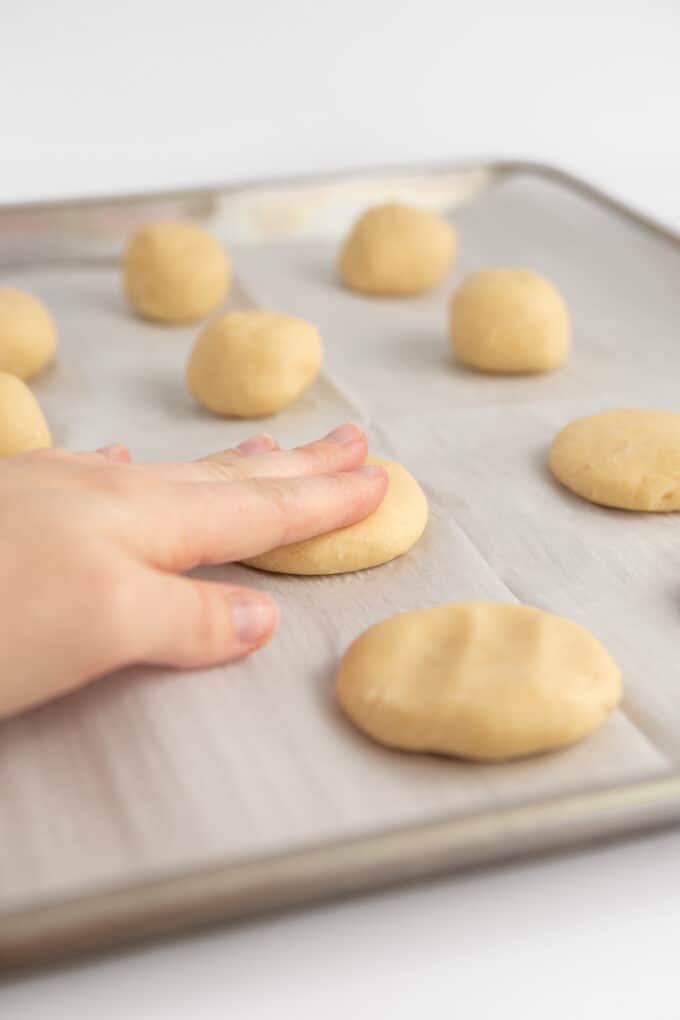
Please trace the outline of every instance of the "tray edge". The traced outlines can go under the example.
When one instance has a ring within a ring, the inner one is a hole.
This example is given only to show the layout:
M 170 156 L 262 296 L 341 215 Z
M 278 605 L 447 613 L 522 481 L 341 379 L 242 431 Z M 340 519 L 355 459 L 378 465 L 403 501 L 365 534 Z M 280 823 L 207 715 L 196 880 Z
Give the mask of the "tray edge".
M 639 210 L 577 174 L 549 162 L 518 157 L 478 158 L 417 164 L 404 164 L 348 168 L 317 173 L 258 178 L 175 188 L 78 197 L 51 198 L 28 201 L 0 203 L 0 217 L 4 214 L 30 213 L 143 203 L 158 200 L 182 200 L 208 198 L 240 191 L 276 188 L 293 188 L 337 182 L 350 178 L 387 177 L 420 173 L 444 174 L 461 173 L 488 173 L 492 179 L 503 179 L 524 174 L 537 176 L 560 184 L 609 208 L 616 213 L 675 244 L 680 244 L 680 231 Z
M 321 901 L 565 849 L 573 849 L 680 823 L 680 771 L 656 779 L 522 805 L 486 814 L 431 822 L 282 854 L 275 854 L 195 871 L 185 871 L 148 882 L 117 885 L 106 890 L 0 916 L 0 973 L 7 974 L 164 937 L 171 937 L 223 923 Z

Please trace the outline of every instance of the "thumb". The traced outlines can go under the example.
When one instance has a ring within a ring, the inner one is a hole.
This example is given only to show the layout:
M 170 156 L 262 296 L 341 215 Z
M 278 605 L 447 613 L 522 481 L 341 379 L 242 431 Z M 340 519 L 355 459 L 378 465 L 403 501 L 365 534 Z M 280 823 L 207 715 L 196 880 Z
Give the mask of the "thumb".
M 195 668 L 213 665 L 239 658 L 258 648 L 270 638 L 278 626 L 279 614 L 277 604 L 264 593 L 224 583 L 193 579 L 152 571 L 143 602 L 150 607 L 149 613 L 139 614 L 141 660 L 147 663 L 182 668 Z

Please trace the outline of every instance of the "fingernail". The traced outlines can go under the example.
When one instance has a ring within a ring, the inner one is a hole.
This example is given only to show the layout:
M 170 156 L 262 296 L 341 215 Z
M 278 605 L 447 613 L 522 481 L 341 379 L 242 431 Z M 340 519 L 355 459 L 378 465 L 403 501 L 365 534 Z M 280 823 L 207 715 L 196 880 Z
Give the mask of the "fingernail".
M 250 437 L 238 445 L 237 449 L 246 455 L 270 451 L 277 445 L 275 440 L 270 435 L 262 433 Z
M 234 633 L 240 644 L 254 644 L 264 638 L 272 632 L 277 623 L 278 613 L 276 605 L 268 599 L 237 597 L 231 602 L 231 616 Z
M 377 465 L 365 465 L 355 469 L 355 473 L 360 473 L 371 478 L 380 477 L 384 476 L 386 472 L 384 467 Z
M 120 444 L 107 444 L 97 449 L 97 452 L 110 459 L 118 461 L 130 461 L 131 457 L 129 450 Z
M 328 441 L 342 444 L 353 441 L 361 437 L 361 431 L 358 426 L 348 422 L 332 430 L 325 438 Z

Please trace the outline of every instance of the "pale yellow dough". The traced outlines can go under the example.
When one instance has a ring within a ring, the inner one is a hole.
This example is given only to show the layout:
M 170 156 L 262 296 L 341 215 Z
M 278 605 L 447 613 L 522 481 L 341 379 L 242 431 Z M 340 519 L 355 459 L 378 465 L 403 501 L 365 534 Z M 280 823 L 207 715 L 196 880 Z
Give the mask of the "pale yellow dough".
M 205 407 L 217 414 L 245 418 L 267 416 L 275 413 L 294 401 L 312 382 L 320 369 L 322 358 L 322 342 L 316 327 L 302 319 L 276 312 L 264 310 L 249 310 L 227 313 L 209 323 L 198 336 L 187 365 L 186 378 L 189 390 Z
M 39 404 L 25 383 L 16 376 L 5 372 L 0 372 L 0 457 L 8 457 L 20 453 L 36 449 L 51 447 L 51 435 Z
M 229 289 L 231 273 L 228 257 L 221 243 L 206 230 L 190 222 L 166 221 L 151 224 L 141 228 L 130 239 L 123 258 L 122 268 L 124 292 L 132 307 L 143 317 L 164 323 L 178 323 L 198 321 L 211 313 L 224 301 Z
M 457 360 L 467 366 L 489 373 L 539 373 L 554 369 L 564 360 L 569 348 L 570 328 L 567 307 L 555 286 L 537 273 L 524 269 L 498 268 L 481 270 L 466 277 L 451 299 L 449 325 L 450 344 Z
M 425 528 L 428 514 L 427 500 L 420 486 L 404 467 L 390 460 L 368 456 L 366 464 L 382 464 L 387 470 L 389 481 L 388 490 L 380 506 L 370 515 L 357 523 L 317 537 L 273 550 L 246 561 L 249 565 L 273 572 L 307 575 L 325 575 L 356 571 L 386 563 L 408 551 L 420 538 Z
M 51 316 L 40 300 L 30 293 L 13 287 L 0 287 L 0 371 L 9 373 L 26 380 L 38 373 L 52 360 L 57 344 L 57 332 Z
M 548 460 L 551 471 L 560 482 L 580 496 L 594 503 L 627 510 L 664 512 L 680 510 L 680 412 L 625 409 L 604 412 L 576 420 L 560 431 L 551 444 Z
M 371 208 L 354 224 L 341 249 L 338 265 L 340 279 L 350 288 L 362 293 L 391 296 L 416 295 L 432 289 L 442 280 L 450 268 L 456 249 L 456 236 L 452 227 L 442 218 L 425 210 L 399 203 L 391 203 Z
M 471 602 L 401 613 L 370 628 L 354 641 L 342 660 L 337 677 L 337 697 L 346 714 L 360 730 L 382 744 L 410 751 L 435 752 L 483 761 L 509 759 L 565 746 L 580 740 L 601 726 L 622 697 L 619 669 L 606 650 L 586 629 L 567 619 L 528 606 L 513 604 Z

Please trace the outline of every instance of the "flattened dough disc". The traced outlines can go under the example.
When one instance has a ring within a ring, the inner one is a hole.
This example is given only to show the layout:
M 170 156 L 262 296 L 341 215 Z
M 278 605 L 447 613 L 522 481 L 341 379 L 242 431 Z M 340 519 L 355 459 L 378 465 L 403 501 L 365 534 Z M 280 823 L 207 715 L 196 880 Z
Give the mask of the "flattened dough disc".
M 662 512 L 680 509 L 680 412 L 625 409 L 604 412 L 576 420 L 560 431 L 551 444 L 548 460 L 550 468 L 557 480 L 578 495 L 594 503 L 629 510 Z
M 326 575 L 360 570 L 386 563 L 408 551 L 420 538 L 426 526 L 428 511 L 427 500 L 420 486 L 405 468 L 393 461 L 377 457 L 367 457 L 366 464 L 382 464 L 387 470 L 389 481 L 387 493 L 379 507 L 368 517 L 357 523 L 317 537 L 278 548 L 245 561 L 248 565 L 273 572 L 303 575 Z
M 411 751 L 437 752 L 478 760 L 501 760 L 535 753 L 575 743 L 601 726 L 622 697 L 619 669 L 607 651 L 586 629 L 572 621 L 532 607 L 516 604 L 472 602 L 453 604 L 398 614 L 368 629 L 354 641 L 343 658 L 337 677 L 337 698 L 345 712 L 358 728 L 380 743 Z

